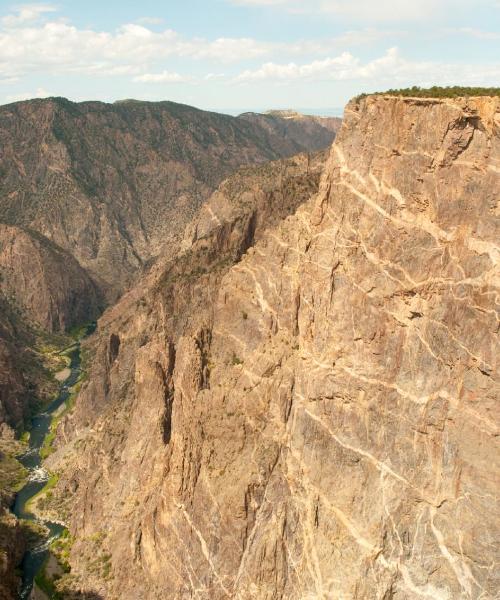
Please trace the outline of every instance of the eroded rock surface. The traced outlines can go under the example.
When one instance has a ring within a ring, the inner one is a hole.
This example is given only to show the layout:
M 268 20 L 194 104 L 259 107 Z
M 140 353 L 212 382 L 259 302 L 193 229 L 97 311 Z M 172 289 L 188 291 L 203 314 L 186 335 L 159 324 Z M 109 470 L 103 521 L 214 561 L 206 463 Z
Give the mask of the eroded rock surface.
M 162 265 L 101 319 L 99 337 L 92 342 L 97 357 L 75 412 L 59 429 L 59 451 L 49 460 L 63 472 L 57 494 L 69 498 L 67 516 L 77 540 L 71 555 L 73 587 L 92 587 L 108 599 L 355 599 L 493 599 L 499 587 L 495 558 L 499 518 L 495 497 L 498 486 L 498 200 L 500 161 L 499 99 L 433 100 L 377 96 L 350 103 L 317 193 L 292 215 L 253 236 L 247 232 L 258 194 L 250 194 L 249 209 L 230 226 L 215 201 L 204 209 L 208 218 L 192 227 L 177 261 Z M 110 569 L 103 568 L 98 556 L 110 554 Z M 213 259 L 228 248 L 223 266 Z
M 38 233 L 0 223 L 0 292 L 16 304 L 26 318 L 46 331 L 63 331 L 96 318 L 100 312 L 102 302 L 98 288 L 72 255 L 58 247 Z

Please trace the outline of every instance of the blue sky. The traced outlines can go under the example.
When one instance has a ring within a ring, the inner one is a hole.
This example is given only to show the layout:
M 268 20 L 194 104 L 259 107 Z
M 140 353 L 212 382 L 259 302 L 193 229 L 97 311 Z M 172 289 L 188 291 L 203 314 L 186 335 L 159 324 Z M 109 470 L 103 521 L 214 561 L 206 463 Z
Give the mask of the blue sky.
M 91 99 L 110 101 L 126 98 L 179 101 L 208 109 L 234 112 L 272 108 L 303 108 L 325 112 L 343 106 L 348 99 L 357 93 L 411 85 L 500 85 L 500 0 L 141 0 L 100 0 L 17 3 L 0 0 L 0 103 L 58 94 L 77 101 Z

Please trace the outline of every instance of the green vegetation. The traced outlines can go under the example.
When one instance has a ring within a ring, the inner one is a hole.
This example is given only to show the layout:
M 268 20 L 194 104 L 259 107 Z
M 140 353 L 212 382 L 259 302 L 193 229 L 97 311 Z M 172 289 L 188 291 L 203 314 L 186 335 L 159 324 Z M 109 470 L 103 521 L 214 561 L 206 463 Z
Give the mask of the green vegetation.
M 11 440 L 0 440 L 0 496 L 11 496 L 23 487 L 26 481 L 28 472 L 16 458 L 16 457 L 26 450 L 25 445 L 19 441 Z
M 57 428 L 63 417 L 73 409 L 77 397 L 81 389 L 83 383 L 86 378 L 86 373 L 82 370 L 75 384 L 70 389 L 70 394 L 65 403 L 64 409 L 51 419 L 50 430 L 45 437 L 40 453 L 41 458 L 45 459 L 54 452 L 53 442 L 54 442 L 57 432 Z
M 50 600 L 63 600 L 63 596 L 59 593 L 54 583 L 61 577 L 57 574 L 52 575 L 52 576 L 48 574 L 48 567 L 50 559 L 50 555 L 36 575 L 34 580 L 36 585 L 47 595 Z
M 89 330 L 95 327 L 95 323 L 86 323 L 82 325 L 76 326 L 69 330 L 68 334 L 73 340 L 78 341 L 85 337 Z
M 392 89 L 382 92 L 376 92 L 372 94 L 362 94 L 356 97 L 357 100 L 364 98 L 371 95 L 385 95 L 411 97 L 434 98 L 453 98 L 462 97 L 485 96 L 500 96 L 500 87 L 493 87 L 489 88 L 475 87 L 447 86 L 447 87 L 433 86 L 429 88 L 423 88 L 416 86 L 410 88 L 396 89 Z
M 73 409 L 76 399 L 87 376 L 86 365 L 89 361 L 89 355 L 81 349 L 80 372 L 78 378 L 74 385 L 69 390 L 70 394 L 65 403 L 64 409 L 52 418 L 50 429 L 44 440 L 40 453 L 41 458 L 45 459 L 54 452 L 53 443 L 55 439 L 58 425 L 64 416 Z M 72 354 L 78 349 L 78 340 L 84 337 L 91 325 L 87 324 L 73 330 L 69 333 L 76 341 L 58 352 L 58 355 L 66 360 L 66 366 L 70 366 Z
M 243 361 L 237 356 L 233 353 L 232 360 L 231 358 L 231 363 L 234 367 L 234 365 L 239 365 L 243 364 Z
M 40 450 L 40 456 L 43 460 L 50 456 L 54 450 L 52 445 L 54 441 L 56 435 L 57 425 L 60 419 L 54 419 L 51 423 L 50 430 L 47 434 L 45 438 L 42 446 Z
M 57 559 L 63 570 L 67 573 L 70 571 L 69 559 L 72 546 L 74 542 L 74 539 L 71 535 L 68 529 L 65 529 L 60 536 L 51 543 L 50 548 L 51 551 Z
M 52 490 L 57 484 L 60 477 L 56 474 L 52 474 L 49 479 L 45 485 L 38 493 L 31 497 L 27 503 L 26 508 L 28 511 L 30 506 L 37 502 L 40 509 L 44 509 L 49 504 L 52 499 L 53 494 Z
M 34 339 L 29 345 L 31 349 L 21 357 L 21 367 L 28 381 L 32 382 L 32 386 L 36 391 L 36 401 L 32 407 L 32 412 L 36 413 L 48 406 L 57 396 L 61 385 L 55 378 L 56 373 L 69 366 L 70 358 L 63 352 L 72 340 L 65 335 L 57 334 L 51 334 L 41 331 L 33 331 Z

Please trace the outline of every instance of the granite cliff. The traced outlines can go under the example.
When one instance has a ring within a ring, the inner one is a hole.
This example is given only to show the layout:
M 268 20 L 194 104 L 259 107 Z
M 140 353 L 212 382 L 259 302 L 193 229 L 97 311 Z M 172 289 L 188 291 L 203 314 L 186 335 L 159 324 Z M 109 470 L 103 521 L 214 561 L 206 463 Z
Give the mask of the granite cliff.
M 282 162 L 269 167 L 265 186 L 244 175 L 222 185 L 187 229 L 183 245 L 175 259 L 159 261 L 142 282 L 105 313 L 87 350 L 96 356 L 74 412 L 59 425 L 56 451 L 48 465 L 61 473 L 50 511 L 61 507 L 75 540 L 71 554 L 72 573 L 59 583 L 73 590 L 95 589 L 106 599 L 267 599 L 443 600 L 495 598 L 499 585 L 495 561 L 499 516 L 494 500 L 498 483 L 498 313 L 500 111 L 499 98 L 441 99 L 379 96 L 353 100 L 346 109 L 344 123 L 327 162 L 316 194 L 317 168 L 304 157 L 284 170 Z

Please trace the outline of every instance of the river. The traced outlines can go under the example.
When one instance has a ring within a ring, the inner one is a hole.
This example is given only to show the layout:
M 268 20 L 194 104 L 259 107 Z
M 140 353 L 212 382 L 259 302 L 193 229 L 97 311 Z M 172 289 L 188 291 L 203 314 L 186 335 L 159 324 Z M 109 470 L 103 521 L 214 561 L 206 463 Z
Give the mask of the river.
M 48 539 L 44 542 L 26 552 L 23 558 L 21 566 L 22 574 L 22 583 L 19 595 L 21 600 L 29 598 L 36 575 L 44 563 L 49 554 L 49 544 L 63 532 L 64 526 L 58 523 L 43 519 L 30 512 L 27 507 L 28 503 L 47 483 L 49 475 L 43 467 L 40 452 L 50 428 L 52 418 L 58 410 L 70 397 L 70 389 L 77 381 L 81 372 L 80 343 L 76 342 L 70 354 L 70 373 L 68 377 L 62 384 L 59 394 L 45 410 L 32 418 L 28 451 L 17 459 L 29 470 L 29 477 L 27 482 L 21 490 L 17 493 L 13 510 L 14 514 L 19 518 L 30 520 L 44 525 L 49 531 Z M 91 332 L 89 326 L 87 333 Z

